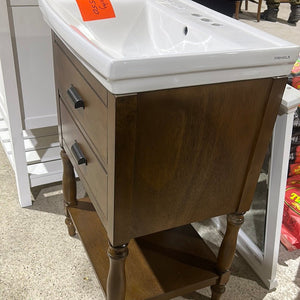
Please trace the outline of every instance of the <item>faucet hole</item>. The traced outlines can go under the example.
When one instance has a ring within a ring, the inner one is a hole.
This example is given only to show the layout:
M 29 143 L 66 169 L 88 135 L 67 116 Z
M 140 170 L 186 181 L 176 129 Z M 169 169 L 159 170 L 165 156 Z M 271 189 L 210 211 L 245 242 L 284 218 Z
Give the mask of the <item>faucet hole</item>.
M 188 27 L 186 25 L 183 30 L 184 35 L 187 35 L 188 31 Z

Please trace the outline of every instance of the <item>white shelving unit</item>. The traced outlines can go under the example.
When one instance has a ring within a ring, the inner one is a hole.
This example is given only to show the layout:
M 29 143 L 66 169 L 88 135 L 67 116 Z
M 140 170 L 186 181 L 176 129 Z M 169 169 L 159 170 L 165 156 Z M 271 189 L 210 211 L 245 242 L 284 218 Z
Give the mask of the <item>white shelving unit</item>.
M 0 2 L 0 134 L 0 140 L 12 166 L 15 172 L 20 204 L 23 207 L 31 205 L 31 196 L 30 187 L 60 181 L 62 177 L 62 166 L 59 153 L 60 151 L 57 130 L 57 123 L 52 55 L 51 48 L 51 32 L 43 20 L 39 10 L 37 0 L 6 0 Z

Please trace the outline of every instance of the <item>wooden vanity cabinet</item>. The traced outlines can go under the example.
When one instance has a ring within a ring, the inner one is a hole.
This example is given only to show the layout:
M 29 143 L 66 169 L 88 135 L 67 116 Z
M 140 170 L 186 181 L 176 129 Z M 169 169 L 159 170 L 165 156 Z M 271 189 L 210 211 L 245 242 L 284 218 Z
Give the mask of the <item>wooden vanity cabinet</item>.
M 243 214 L 249 209 L 261 166 L 271 135 L 287 78 L 270 78 L 223 83 L 120 95 L 111 94 L 101 84 L 67 48 L 57 37 L 53 35 L 54 59 L 61 147 L 64 169 L 63 185 L 66 208 L 66 220 L 70 235 L 74 235 L 76 228 L 109 300 L 169 299 L 208 286 L 212 286 L 212 299 L 219 299 L 224 291 L 235 249 L 238 230 L 243 222 Z M 228 214 L 227 230 L 217 259 L 189 223 Z M 77 200 L 73 167 L 77 172 L 88 194 L 88 198 Z

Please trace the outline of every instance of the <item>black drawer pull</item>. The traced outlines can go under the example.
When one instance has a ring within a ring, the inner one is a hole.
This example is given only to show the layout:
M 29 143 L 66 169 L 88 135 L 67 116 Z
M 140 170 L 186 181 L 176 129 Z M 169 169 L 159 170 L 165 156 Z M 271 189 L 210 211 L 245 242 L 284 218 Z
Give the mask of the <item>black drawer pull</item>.
M 71 86 L 67 91 L 67 92 L 69 96 L 73 102 L 74 104 L 74 108 L 76 109 L 81 107 L 83 108 L 85 107 L 84 102 L 80 95 L 76 89 L 72 84 Z
M 82 164 L 86 164 L 87 166 L 87 160 L 84 155 L 81 149 L 80 148 L 80 147 L 76 140 L 75 142 L 72 146 L 71 149 L 77 161 L 78 165 Z

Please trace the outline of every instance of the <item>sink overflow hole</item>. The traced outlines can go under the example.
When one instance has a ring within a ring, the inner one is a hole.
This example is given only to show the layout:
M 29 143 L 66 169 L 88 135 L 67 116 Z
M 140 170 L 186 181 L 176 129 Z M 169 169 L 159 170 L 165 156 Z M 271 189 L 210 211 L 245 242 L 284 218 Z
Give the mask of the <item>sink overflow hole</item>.
M 183 30 L 184 35 L 187 35 L 188 31 L 188 27 L 186 25 Z

